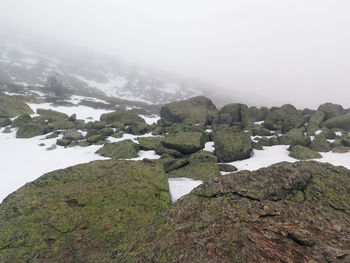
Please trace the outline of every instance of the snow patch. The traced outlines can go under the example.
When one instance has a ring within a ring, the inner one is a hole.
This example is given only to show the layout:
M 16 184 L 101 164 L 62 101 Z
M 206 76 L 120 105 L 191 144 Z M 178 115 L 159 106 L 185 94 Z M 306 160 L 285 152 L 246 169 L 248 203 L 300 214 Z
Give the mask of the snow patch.
M 171 197 L 173 203 L 183 196 L 190 193 L 192 190 L 203 183 L 201 180 L 195 180 L 188 178 L 169 178 L 168 180 Z

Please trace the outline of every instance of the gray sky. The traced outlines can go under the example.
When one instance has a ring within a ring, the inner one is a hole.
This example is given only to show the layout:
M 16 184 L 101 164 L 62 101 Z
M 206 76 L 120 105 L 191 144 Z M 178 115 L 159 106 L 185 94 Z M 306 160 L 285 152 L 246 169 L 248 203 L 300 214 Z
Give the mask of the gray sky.
M 328 101 L 336 102 L 350 108 L 350 1 L 346 0 L 178 0 L 59 0 L 0 0 L 0 29 L 9 25 L 24 29 L 28 32 L 59 39 L 63 42 L 114 55 L 146 65 L 208 82 L 217 90 L 240 101 L 264 105 L 279 105 L 289 102 L 301 107 L 315 107 L 319 104 Z

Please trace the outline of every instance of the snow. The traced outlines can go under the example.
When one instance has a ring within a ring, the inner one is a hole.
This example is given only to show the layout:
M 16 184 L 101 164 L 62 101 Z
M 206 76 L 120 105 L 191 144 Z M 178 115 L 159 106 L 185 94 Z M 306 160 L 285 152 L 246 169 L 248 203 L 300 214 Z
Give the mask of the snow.
M 0 189 L 0 203 L 9 194 L 25 184 L 34 180 L 40 176 L 48 172 L 78 164 L 100 159 L 109 159 L 101 156 L 94 153 L 102 146 L 93 145 L 88 147 L 76 147 L 68 148 L 58 147 L 54 150 L 48 151 L 45 149 L 56 143 L 56 139 L 44 139 L 46 135 L 27 139 L 19 139 L 15 138 L 16 130 L 9 134 L 2 133 L 3 127 L 0 131 L 0 160 L 6 160 L 1 163 L 1 171 L 0 176 L 1 180 Z M 45 143 L 45 146 L 37 146 L 41 143 Z
M 344 153 L 339 153 L 327 152 L 325 153 L 319 153 L 323 156 L 321 157 L 323 158 L 315 160 L 317 161 L 325 163 L 329 163 L 336 166 L 343 166 L 348 169 L 350 169 L 350 152 Z
M 195 180 L 187 178 L 169 178 L 168 180 L 169 186 L 172 202 L 175 202 L 180 198 L 185 195 L 189 193 L 195 188 L 203 183 L 201 180 Z
M 342 136 L 342 132 L 335 132 L 336 136 Z
M 151 124 L 157 123 L 157 122 L 160 118 L 159 116 L 155 116 L 151 117 L 143 115 L 138 115 L 143 118 L 148 125 L 153 125 Z
M 214 142 L 210 141 L 211 142 L 207 142 L 206 141 L 205 146 L 203 150 L 210 152 L 214 152 L 215 151 Z
M 257 125 L 261 125 L 265 122 L 263 121 L 257 121 L 259 122 L 255 122 L 253 123 Z
M 155 151 L 151 150 L 150 151 L 146 151 L 140 150 L 138 153 L 139 157 L 133 158 L 129 160 L 135 160 L 135 161 L 139 160 L 148 159 L 158 159 L 162 156 L 156 154 Z
M 315 135 L 319 135 L 322 131 L 323 130 L 317 130 L 315 133 Z
M 106 104 L 110 104 L 104 100 L 99 99 L 90 97 L 80 96 L 76 95 L 72 95 L 70 100 L 67 101 L 76 105 L 80 103 L 81 101 L 85 100 L 89 101 L 102 103 Z
M 65 113 L 70 116 L 75 113 L 77 115 L 77 119 L 82 119 L 88 122 L 89 121 L 94 121 L 99 120 L 101 115 L 105 113 L 113 112 L 113 111 L 101 109 L 96 109 L 86 106 L 82 105 L 72 106 L 54 106 L 49 103 L 33 104 L 35 103 L 28 103 L 28 104 L 32 109 L 35 113 L 38 108 L 45 109 L 49 109 Z

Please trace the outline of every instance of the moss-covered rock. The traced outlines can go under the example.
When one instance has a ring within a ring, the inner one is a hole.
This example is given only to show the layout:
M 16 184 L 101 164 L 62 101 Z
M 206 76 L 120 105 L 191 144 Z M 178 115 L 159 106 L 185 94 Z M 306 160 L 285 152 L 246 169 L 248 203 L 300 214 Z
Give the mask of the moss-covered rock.
M 219 130 L 215 132 L 214 137 L 215 154 L 217 157 L 219 162 L 231 162 L 236 160 L 240 160 L 249 158 L 252 150 L 252 143 L 251 139 L 249 135 L 243 132 L 236 132 L 229 128 L 225 128 Z
M 136 122 L 138 123 L 134 123 L 130 124 L 126 130 L 128 133 L 136 135 L 141 135 L 146 133 L 150 131 L 150 126 L 143 122 Z
M 164 145 L 158 145 L 160 146 L 155 146 L 157 147 L 153 150 L 159 155 L 167 154 L 172 156 L 176 158 L 180 158 L 184 156 L 184 154 L 183 154 L 177 150 L 168 148 L 163 146 Z
M 293 116 L 294 115 L 298 115 L 299 113 L 294 106 L 289 104 L 286 104 L 280 107 L 272 107 L 270 110 L 268 115 L 263 123 L 264 127 L 270 130 L 275 130 L 282 129 L 282 127 L 283 121 Z
M 333 148 L 332 147 L 332 152 L 337 153 L 346 153 L 350 151 L 350 147 L 349 146 L 345 146 L 339 145 L 341 146 L 337 146 Z
M 101 133 L 101 134 L 107 137 L 112 135 L 114 132 L 115 131 L 111 128 L 105 127 L 107 128 L 104 128 L 98 131 Z
M 167 175 L 171 178 L 183 177 L 198 180 L 207 180 L 213 177 L 219 176 L 220 175 L 220 171 L 217 163 L 211 162 L 199 162 L 195 163 L 191 163 L 184 167 L 178 169 L 172 170 Z
M 322 133 L 316 136 L 315 136 L 314 140 L 310 143 L 309 148 L 315 151 L 320 152 L 327 152 L 331 150 L 331 148 L 330 144 L 327 140 L 325 136 Z
M 253 106 L 248 108 L 248 119 L 251 121 L 256 122 L 260 121 L 265 120 L 269 112 L 269 109 L 266 107 L 256 108 L 258 107 Z
M 202 184 L 173 205 L 169 212 L 155 224 L 135 235 L 126 246 L 117 247 L 105 256 L 102 262 L 153 262 L 157 263 L 174 262 L 335 262 L 345 262 L 349 260 L 350 206 L 349 186 L 350 182 L 350 171 L 344 168 L 316 162 L 297 162 L 293 164 L 283 163 L 252 172 L 243 171 L 214 178 Z
M 220 163 L 222 164 L 218 164 L 220 171 L 225 172 L 234 172 L 238 170 L 235 166 L 227 164 Z
M 121 158 L 129 159 L 130 158 L 134 158 L 138 157 L 138 151 L 140 150 L 140 146 L 132 141 L 133 140 L 127 139 L 129 140 L 124 140 L 119 142 L 113 143 L 105 143 L 103 147 L 99 149 L 96 153 L 97 153 L 103 156 L 112 158 L 116 159 Z
M 302 126 L 306 123 L 306 119 L 299 114 L 295 113 L 297 114 L 293 114 L 287 118 L 283 120 L 282 125 L 282 131 L 285 133 L 294 128 L 298 128 Z
M 216 106 L 207 98 L 203 96 L 198 96 L 186 100 L 169 103 L 161 108 L 160 113 L 161 118 L 170 124 L 180 122 L 193 125 L 198 124 L 203 127 L 208 124 L 210 124 L 217 111 Z
M 252 135 L 255 136 L 269 136 L 273 135 L 270 130 L 269 130 L 265 128 L 261 127 L 262 128 L 253 128 L 252 131 Z
M 102 114 L 100 118 L 100 121 L 104 122 L 107 124 L 117 123 L 121 123 L 124 125 L 130 125 L 134 123 L 145 123 L 145 120 L 141 117 L 138 116 L 134 111 L 128 110 L 117 110 L 115 111 L 110 113 Z
M 97 135 L 93 135 L 86 138 L 87 142 L 91 144 L 95 144 L 99 142 L 99 141 L 103 141 L 105 138 L 106 137 L 101 134 L 95 134 Z
M 280 144 L 285 145 L 293 145 L 291 146 L 297 145 L 308 146 L 311 142 L 311 141 L 310 137 L 304 135 L 304 129 L 300 128 L 299 129 L 293 128 L 285 134 L 279 137 L 278 138 Z
M 343 114 L 344 112 L 344 110 L 342 106 L 337 104 L 329 103 L 325 103 L 321 105 L 320 105 L 318 109 L 318 111 L 320 111 L 325 113 L 325 120 L 331 119 L 331 118 L 339 116 Z
M 296 159 L 301 160 L 305 160 L 322 158 L 322 156 L 321 154 L 306 147 L 299 145 L 295 145 L 291 150 L 289 156 Z
M 30 124 L 26 124 L 18 128 L 16 135 L 17 138 L 31 138 L 36 136 L 45 134 L 49 132 L 50 132 L 50 128 L 47 126 L 35 123 L 28 123 Z
M 154 150 L 158 147 L 161 146 L 161 143 L 164 139 L 164 137 L 138 137 L 137 139 L 142 150 Z
M 77 141 L 83 139 L 83 137 L 82 133 L 74 129 L 72 129 L 68 131 L 67 132 L 64 136 L 64 140 L 65 139 L 72 141 Z
M 0 95 L 0 117 L 12 118 L 22 114 L 33 114 L 33 112 L 29 106 L 22 100 L 10 96 L 6 96 Z
M 11 119 L 4 117 L 0 117 L 0 128 L 8 126 L 12 124 L 12 123 Z
M 184 157 L 180 158 L 175 158 L 170 155 L 169 154 L 166 158 L 162 158 L 160 161 L 164 168 L 165 172 L 167 172 L 167 173 L 173 170 L 181 168 L 187 165 L 188 165 L 189 161 L 188 158 Z
M 13 121 L 11 126 L 14 127 L 18 128 L 19 127 L 24 126 L 24 125 L 32 123 L 33 121 L 32 117 L 28 114 L 23 114 L 19 116 Z
M 324 122 L 322 124 L 323 127 L 332 128 L 338 128 L 343 130 L 350 131 L 350 112 L 347 114 L 331 118 Z
M 190 155 L 189 160 L 190 164 L 200 163 L 209 162 L 217 163 L 217 158 L 213 153 L 206 151 L 202 150 Z
M 70 145 L 71 141 L 72 140 L 65 139 L 61 138 L 63 139 L 57 139 L 56 144 L 60 146 L 64 146 L 65 147 Z
M 250 119 L 249 117 L 250 117 L 248 113 L 248 108 L 245 104 L 233 103 L 231 104 L 225 105 L 217 114 L 214 119 L 213 123 L 216 125 L 223 125 L 232 126 L 237 123 L 240 123 L 241 128 L 247 127 L 248 123 L 252 123 L 254 120 L 254 118 Z
M 161 141 L 161 144 L 165 147 L 171 149 L 177 150 L 183 154 L 190 154 L 196 152 L 200 150 L 205 147 L 204 146 L 206 141 L 206 138 L 204 134 L 200 132 L 181 132 L 183 133 L 172 134 L 165 136 L 163 141 Z
M 155 163 L 111 160 L 83 164 L 49 173 L 32 182 L 27 184 L 6 198 L 0 206 L 0 262 L 68 262 L 83 263 L 96 262 L 109 248 L 125 244 L 137 229 L 141 229 L 152 223 L 155 217 L 167 209 L 170 203 L 170 198 L 167 179 L 161 166 Z
M 46 120 L 50 121 L 50 122 L 58 120 L 64 119 L 68 120 L 69 116 L 67 114 L 60 112 L 49 109 L 42 109 L 38 108 L 36 112 L 43 118 Z

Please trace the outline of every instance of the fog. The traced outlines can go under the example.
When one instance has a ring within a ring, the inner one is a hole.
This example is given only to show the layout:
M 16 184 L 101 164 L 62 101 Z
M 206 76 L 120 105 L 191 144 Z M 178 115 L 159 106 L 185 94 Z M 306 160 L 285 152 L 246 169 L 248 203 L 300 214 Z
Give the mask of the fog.
M 300 107 L 314 107 L 328 100 L 350 108 L 350 30 L 350 2 L 346 0 L 219 0 L 179 0 L 175 1 L 157 0 L 59 0 L 0 0 L 0 29 L 5 30 L 16 28 L 17 32 L 41 36 L 62 43 L 91 50 L 124 59 L 131 62 L 192 78 L 208 83 L 213 92 L 229 97 L 236 101 L 260 105 L 280 105 L 288 102 Z

